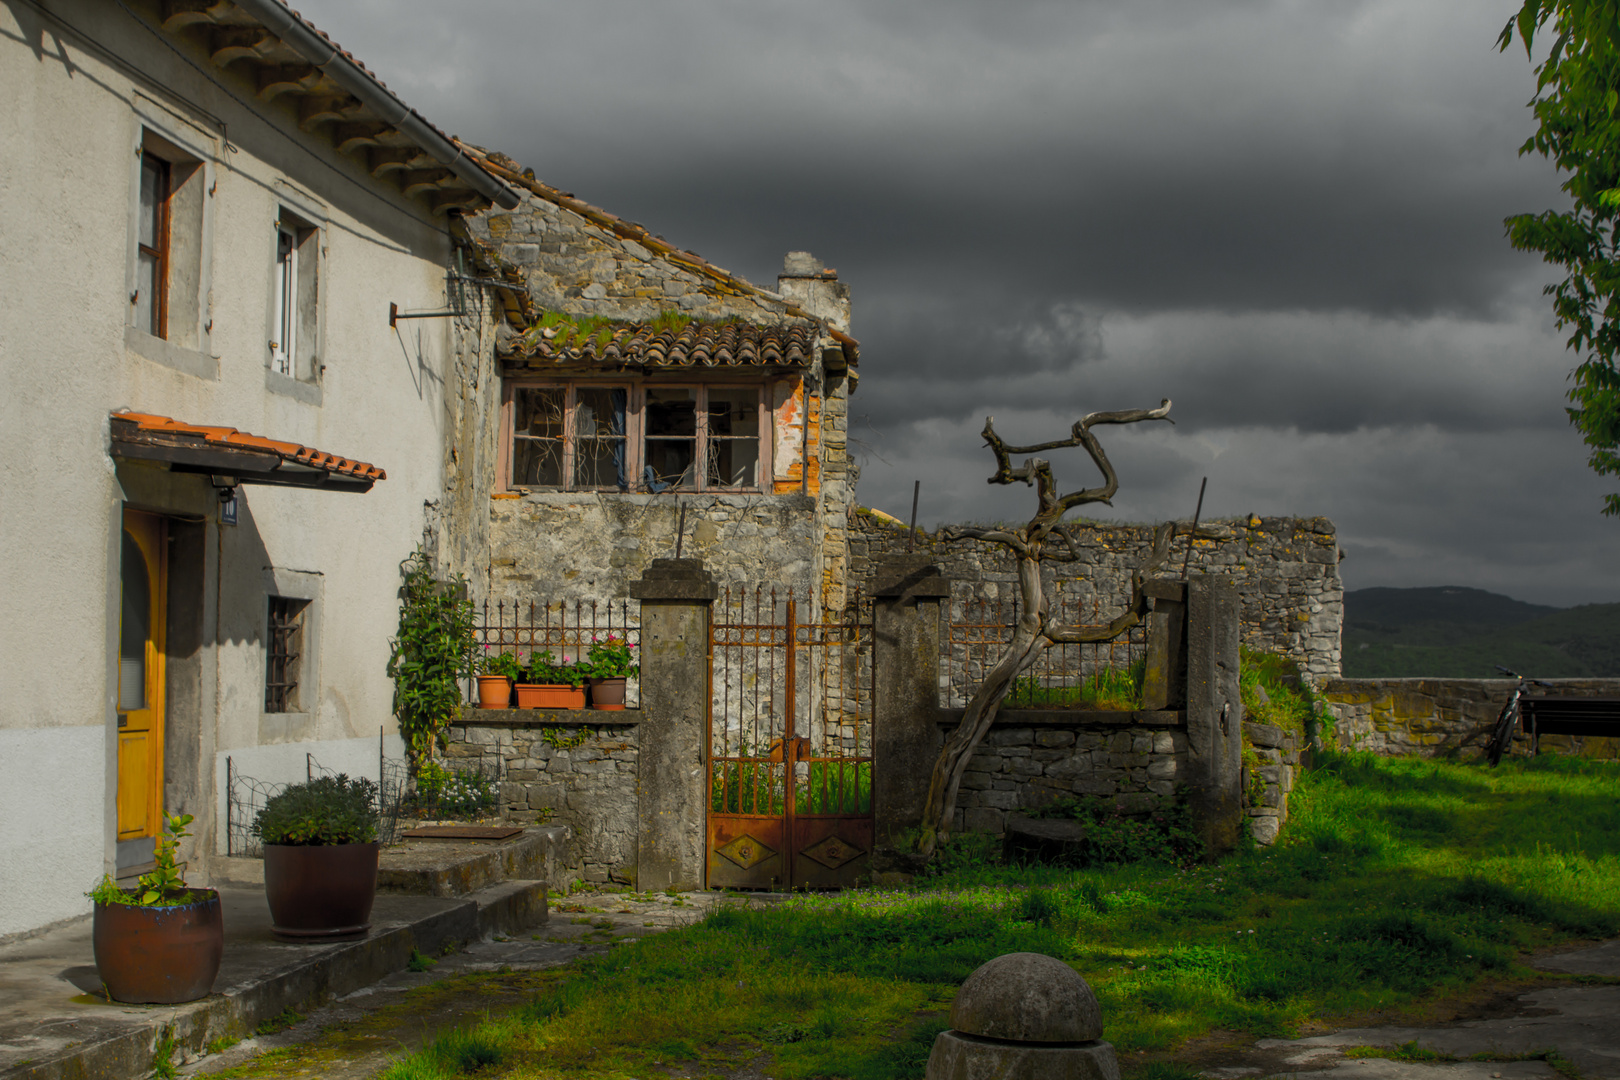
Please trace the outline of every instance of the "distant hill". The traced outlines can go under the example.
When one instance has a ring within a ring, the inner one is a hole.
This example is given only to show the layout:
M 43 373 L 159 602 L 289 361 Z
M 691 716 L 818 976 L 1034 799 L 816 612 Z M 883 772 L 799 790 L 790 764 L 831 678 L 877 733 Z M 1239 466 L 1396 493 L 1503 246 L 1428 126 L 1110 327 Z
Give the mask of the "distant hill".
M 1597 604 L 1565 609 L 1529 604 L 1483 590 L 1459 587 L 1374 588 L 1345 593 L 1342 669 L 1346 677 L 1500 677 L 1494 665 L 1501 664 L 1526 675 L 1546 678 L 1620 676 L 1620 604 Z

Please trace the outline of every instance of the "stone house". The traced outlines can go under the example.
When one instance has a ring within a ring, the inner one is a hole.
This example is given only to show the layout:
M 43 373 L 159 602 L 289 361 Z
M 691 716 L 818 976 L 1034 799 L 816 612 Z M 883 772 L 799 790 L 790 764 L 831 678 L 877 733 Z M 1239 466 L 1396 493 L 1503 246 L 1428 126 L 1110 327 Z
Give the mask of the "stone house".
M 398 757 L 387 674 L 388 632 L 397 622 L 398 565 L 424 536 L 424 508 L 444 491 L 444 383 L 455 353 L 448 319 L 390 322 L 390 307 L 408 314 L 444 310 L 455 213 L 518 202 L 517 194 L 396 97 L 354 59 L 276 0 L 64 0 L 0 7 L 0 248 L 6 252 L 6 303 L 0 306 L 0 533 L 10 554 L 0 595 L 0 880 L 0 939 L 89 914 L 83 894 L 104 872 L 127 878 L 149 864 L 162 813 L 194 813 L 195 845 L 184 850 L 193 882 L 207 881 L 211 855 L 226 850 L 226 765 L 269 782 L 303 778 L 307 762 L 376 777 L 380 747 Z
M 521 192 L 521 204 L 465 216 L 460 234 L 485 288 L 478 303 L 457 321 L 457 380 L 450 390 L 440 561 L 469 578 L 476 594 L 519 603 L 622 598 L 655 557 L 705 557 L 727 586 L 753 587 L 762 583 L 843 604 L 848 527 L 857 473 L 846 443 L 847 401 L 857 382 L 858 344 L 849 334 L 849 291 L 833 271 L 803 251 L 788 254 L 775 291 L 759 287 L 633 224 L 544 183 L 506 156 L 463 145 L 471 159 Z

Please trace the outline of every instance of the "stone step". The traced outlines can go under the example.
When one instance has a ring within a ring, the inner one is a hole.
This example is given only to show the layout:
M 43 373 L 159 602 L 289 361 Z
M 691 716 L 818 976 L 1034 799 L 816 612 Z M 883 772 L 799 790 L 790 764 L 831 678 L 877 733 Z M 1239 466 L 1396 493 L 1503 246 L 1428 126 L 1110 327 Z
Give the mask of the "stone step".
M 570 877 L 568 849 L 572 831 L 564 824 L 527 827 L 521 835 L 502 841 L 412 839 L 384 848 L 379 859 L 378 893 L 425 895 L 443 897 L 466 896 L 504 882 L 539 882 L 560 893 L 566 893 Z M 216 857 L 209 862 L 210 883 L 217 887 L 255 888 L 263 885 L 263 859 L 239 857 Z

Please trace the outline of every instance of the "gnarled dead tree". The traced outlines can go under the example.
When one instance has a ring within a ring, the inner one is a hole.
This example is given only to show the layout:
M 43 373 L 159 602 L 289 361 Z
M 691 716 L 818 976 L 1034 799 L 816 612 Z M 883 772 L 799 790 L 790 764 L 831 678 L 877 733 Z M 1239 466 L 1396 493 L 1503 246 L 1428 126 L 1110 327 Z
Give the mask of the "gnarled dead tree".
M 1038 511 L 1025 525 L 1009 528 L 948 527 L 945 539 L 976 539 L 1002 544 L 1015 555 L 1021 599 L 1020 613 L 1010 644 L 970 698 L 960 725 L 948 736 L 933 769 L 917 852 L 928 857 L 949 834 L 962 775 L 972 754 L 987 733 L 1016 678 L 1053 644 L 1110 641 L 1142 621 L 1147 605 L 1142 583 L 1167 560 L 1176 526 L 1165 524 L 1156 529 L 1152 554 L 1133 574 L 1131 603 L 1125 612 L 1107 624 L 1098 626 L 1063 626 L 1051 624 L 1040 568 L 1055 538 L 1064 541 L 1064 551 L 1056 557 L 1078 558 L 1078 548 L 1061 519 L 1071 509 L 1089 503 L 1111 504 L 1119 480 L 1092 428 L 1098 425 L 1169 419 L 1170 399 L 1164 399 L 1158 408 L 1089 413 L 1073 425 L 1071 438 L 1029 446 L 1009 446 L 996 433 L 990 416 L 981 434 L 997 460 L 997 471 L 987 482 L 1008 485 L 1018 480 L 1037 487 Z M 1015 468 L 1011 457 L 1077 446 L 1084 447 L 1104 476 L 1103 485 L 1060 495 L 1048 460 L 1031 457 Z

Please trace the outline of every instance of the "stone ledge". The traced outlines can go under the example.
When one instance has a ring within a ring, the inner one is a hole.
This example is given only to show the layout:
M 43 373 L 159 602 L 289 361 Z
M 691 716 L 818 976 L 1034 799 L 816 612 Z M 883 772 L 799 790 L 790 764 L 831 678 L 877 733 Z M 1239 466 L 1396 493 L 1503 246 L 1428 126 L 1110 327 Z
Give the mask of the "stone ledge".
M 451 722 L 452 726 L 507 726 L 512 727 L 563 726 L 574 727 L 633 726 L 642 723 L 642 712 L 639 708 L 620 710 L 574 709 L 464 709 L 460 718 Z
M 1034 726 L 1090 727 L 1094 726 L 1109 727 L 1134 726 L 1157 727 L 1185 727 L 1186 713 L 1181 710 L 1150 711 L 1047 709 L 1003 709 L 998 714 L 992 727 Z M 939 708 L 937 722 L 942 726 L 959 724 L 965 712 L 962 708 Z

